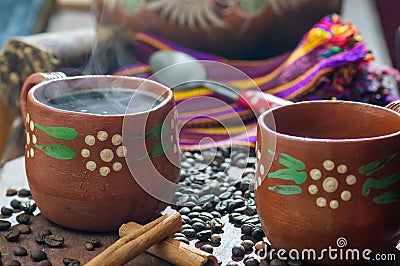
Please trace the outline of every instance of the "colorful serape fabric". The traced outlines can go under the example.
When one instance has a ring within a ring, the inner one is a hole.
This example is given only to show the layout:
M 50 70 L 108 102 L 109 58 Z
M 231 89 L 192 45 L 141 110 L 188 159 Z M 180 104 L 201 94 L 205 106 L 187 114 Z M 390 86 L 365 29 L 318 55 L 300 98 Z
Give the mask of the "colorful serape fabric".
M 174 50 L 184 52 L 199 60 L 209 60 L 227 64 L 245 73 L 252 80 L 226 76 L 217 66 L 207 70 L 211 79 L 218 80 L 242 89 L 250 89 L 257 85 L 262 91 L 294 102 L 307 100 L 328 99 L 367 101 L 378 92 L 371 89 L 364 76 L 368 74 L 369 62 L 373 60 L 373 55 L 366 47 L 357 29 L 350 23 L 342 23 L 339 15 L 334 14 L 325 17 L 305 34 L 303 38 L 292 52 L 269 59 L 254 61 L 244 61 L 230 60 L 214 55 L 188 49 L 149 33 L 141 32 L 135 33 L 135 53 L 138 63 L 118 70 L 112 74 L 119 75 L 137 76 L 148 78 L 152 73 L 147 62 L 152 53 L 159 50 Z M 180 132 L 180 145 L 182 150 L 196 150 L 215 146 L 234 145 L 255 146 L 257 121 L 255 116 L 251 110 L 236 103 L 223 100 L 227 103 L 222 106 L 214 106 L 206 101 L 202 103 L 200 98 L 222 98 L 211 90 L 206 88 L 199 88 L 187 91 L 174 91 L 174 95 L 177 105 L 191 99 L 200 99 L 192 109 L 188 108 L 178 109 L 180 123 L 185 125 Z M 381 95 L 379 104 L 384 105 L 395 99 L 387 89 Z M 239 116 L 243 124 L 229 122 L 234 118 Z M 211 138 L 213 141 L 203 141 Z

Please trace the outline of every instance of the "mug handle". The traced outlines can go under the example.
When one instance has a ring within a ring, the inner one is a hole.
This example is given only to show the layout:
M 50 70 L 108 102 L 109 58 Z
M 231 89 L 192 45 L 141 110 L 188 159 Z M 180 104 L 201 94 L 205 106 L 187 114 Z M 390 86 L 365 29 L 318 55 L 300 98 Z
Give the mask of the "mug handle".
M 53 72 L 49 73 L 35 73 L 29 76 L 25 81 L 22 87 L 20 97 L 20 103 L 21 115 L 24 122 L 26 119 L 26 106 L 28 94 L 31 88 L 40 83 L 46 81 L 50 80 L 66 78 L 66 75 L 62 72 Z
M 385 106 L 385 107 L 397 112 L 400 113 L 400 100 L 395 100 L 397 101 L 394 101 Z

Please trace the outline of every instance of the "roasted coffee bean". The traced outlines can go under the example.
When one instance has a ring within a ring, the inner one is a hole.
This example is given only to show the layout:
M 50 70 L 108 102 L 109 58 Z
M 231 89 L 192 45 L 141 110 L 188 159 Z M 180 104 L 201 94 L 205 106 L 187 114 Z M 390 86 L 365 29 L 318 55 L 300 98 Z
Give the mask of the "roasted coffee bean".
M 181 230 L 188 229 L 192 229 L 192 225 L 188 224 L 183 224 L 181 228 Z
M 20 232 L 19 231 L 15 229 L 10 229 L 12 230 L 6 231 L 4 235 L 7 241 L 12 242 L 16 241 L 16 239 L 17 241 L 20 235 Z
M 76 259 L 70 258 L 64 258 L 63 260 L 63 264 L 67 266 L 73 264 L 78 264 L 79 266 L 80 262 L 80 261 Z
M 241 243 L 241 245 L 246 249 L 244 250 L 249 251 L 253 250 L 254 243 L 252 242 L 254 241 L 248 240 L 243 240 Z
M 197 222 L 193 224 L 192 223 L 192 228 L 197 232 L 203 231 L 206 227 L 207 226 L 203 223 L 205 222 Z
M 186 238 L 186 236 L 180 232 L 175 232 L 177 233 L 174 233 L 173 237 L 175 238 L 176 237 L 182 237 Z
M 261 240 L 263 239 L 265 235 L 262 229 L 261 228 L 257 228 L 257 227 L 253 229 L 252 233 L 252 237 L 256 240 Z
M 210 202 L 206 202 L 208 203 L 203 204 L 201 207 L 203 211 L 205 211 L 210 212 L 214 210 L 214 205 Z
M 234 222 L 238 220 L 235 218 L 242 215 L 239 213 L 231 213 L 229 216 L 229 221 L 232 222 Z
M 191 208 L 193 209 L 190 211 L 195 212 L 201 212 L 202 210 L 203 209 L 199 206 L 195 206 Z
M 13 227 L 20 232 L 22 234 L 29 234 L 33 231 L 31 231 L 31 227 L 29 225 L 23 224 L 19 224 Z
M 27 251 L 24 247 L 18 246 L 17 245 L 14 249 L 13 255 L 14 254 L 16 256 L 27 256 Z
M 219 195 L 219 198 L 222 200 L 226 200 L 230 198 L 231 198 L 232 194 L 233 193 L 228 191 L 226 192 L 225 192 Z
M 189 223 L 193 226 L 193 224 L 198 223 L 203 223 L 204 225 L 204 221 L 202 219 L 198 218 L 194 218 L 192 219 L 191 219 Z
M 0 231 L 5 231 L 7 230 L 11 227 L 11 223 L 8 221 L 4 220 L 0 220 Z
M 60 236 L 56 235 L 49 235 L 45 236 L 45 244 L 46 244 L 51 247 L 62 247 L 64 242 L 64 238 Z
M 40 262 L 36 265 L 39 266 L 52 266 L 52 264 L 50 260 L 44 260 Z
M 256 250 L 266 250 L 267 248 L 267 243 L 263 241 L 258 241 L 254 246 Z
M 11 216 L 13 214 L 13 210 L 7 207 L 2 206 L 0 210 L 2 215 L 7 216 Z
M 18 199 L 13 199 L 10 204 L 13 209 L 19 209 L 17 210 L 21 209 L 21 201 L 17 200 Z
M 257 211 L 255 206 L 246 206 L 246 208 L 244 212 L 243 212 L 245 215 L 252 216 L 257 214 Z
M 21 224 L 29 224 L 30 222 L 30 218 L 31 220 L 30 216 L 24 213 L 22 213 L 16 216 L 16 218 L 17 222 Z
M 10 188 L 6 190 L 6 196 L 13 196 L 17 194 L 17 190 L 15 189 Z
M 212 254 L 214 249 L 213 246 L 209 245 L 210 244 L 206 244 L 202 246 L 201 247 L 200 249 L 208 253 Z
M 220 213 L 216 211 L 212 211 L 211 214 L 212 214 L 214 218 L 221 218 L 222 217 Z
M 198 217 L 199 218 L 203 220 L 204 221 L 208 221 L 214 218 L 215 217 L 211 214 L 206 212 L 201 212 Z
M 93 251 L 94 249 L 94 248 L 93 244 L 89 243 L 85 243 L 85 249 L 89 251 Z
M 3 266 L 21 266 L 21 264 L 18 260 L 12 259 L 14 260 L 5 261 L 3 264 Z
M 191 238 L 192 238 L 196 236 L 196 231 L 193 229 L 185 229 L 180 232 L 184 235 L 186 236 L 184 237 Z
M 192 212 L 188 214 L 188 217 L 191 219 L 198 218 L 200 214 L 200 212 Z
M 227 263 L 226 266 L 239 266 L 239 264 L 237 262 L 231 261 Z
M 185 224 L 190 222 L 190 218 L 186 215 L 181 215 L 182 222 Z
M 246 258 L 244 261 L 244 265 L 247 266 L 258 266 L 260 265 L 259 261 L 256 258 L 252 257 L 248 257 L 250 258 Z
M 187 215 L 191 212 L 190 208 L 186 207 L 182 207 L 179 211 L 180 214 L 183 215 Z
M 47 260 L 47 254 L 41 250 L 36 250 L 38 251 L 31 252 L 30 257 L 33 260 L 31 261 L 39 262 L 45 260 Z
M 101 246 L 101 242 L 99 238 L 95 237 L 93 237 L 89 238 L 86 242 L 87 243 L 91 243 L 93 246 L 94 247 L 96 248 Z
M 210 238 L 210 242 L 214 244 L 220 244 L 221 240 L 221 236 L 217 234 L 212 234 Z
M 21 197 L 27 197 L 31 196 L 31 194 L 30 190 L 26 189 L 22 188 L 24 189 L 20 189 L 18 192 L 18 196 Z
M 173 239 L 180 241 L 184 243 L 189 244 L 189 240 L 187 238 L 183 237 L 176 237 Z
M 245 248 L 241 245 L 236 245 L 232 247 L 232 255 L 235 257 L 243 257 L 245 254 Z
M 270 266 L 287 266 L 288 264 L 284 261 L 277 259 L 272 259 L 270 262 Z
M 203 242 L 208 241 L 208 240 L 211 236 L 212 235 L 212 231 L 210 230 L 205 230 L 201 231 L 196 234 L 196 238 L 200 241 Z

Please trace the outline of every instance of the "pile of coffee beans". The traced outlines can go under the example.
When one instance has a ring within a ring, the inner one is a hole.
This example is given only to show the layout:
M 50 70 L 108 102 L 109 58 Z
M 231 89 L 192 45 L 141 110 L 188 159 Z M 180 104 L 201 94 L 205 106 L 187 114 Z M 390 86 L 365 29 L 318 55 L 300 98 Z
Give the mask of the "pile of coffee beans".
M 271 248 L 265 241 L 265 236 L 258 216 L 254 198 L 253 183 L 255 172 L 254 168 L 256 159 L 253 150 L 218 148 L 213 150 L 208 150 L 200 152 L 184 152 L 182 158 L 181 179 L 174 200 L 175 208 L 181 214 L 183 222 L 181 230 L 174 235 L 174 239 L 187 243 L 192 243 L 204 251 L 214 254 L 223 241 L 225 250 L 227 245 L 231 247 L 231 260 L 225 265 L 244 265 L 248 266 L 267 265 L 286 265 L 293 266 L 302 264 L 297 261 L 287 261 L 279 260 L 274 253 L 265 255 Z M 238 239 L 232 239 L 234 235 L 225 233 L 225 228 L 229 225 L 240 229 L 241 234 L 237 234 Z

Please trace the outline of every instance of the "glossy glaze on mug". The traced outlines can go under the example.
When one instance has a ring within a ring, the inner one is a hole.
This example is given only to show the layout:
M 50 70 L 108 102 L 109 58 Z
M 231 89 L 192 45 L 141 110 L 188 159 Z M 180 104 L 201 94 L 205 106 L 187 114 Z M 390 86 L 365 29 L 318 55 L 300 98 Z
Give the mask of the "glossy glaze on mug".
M 21 98 L 21 105 L 26 128 L 26 171 L 32 195 L 42 213 L 53 222 L 74 229 L 93 231 L 104 231 L 115 230 L 124 222 L 132 220 L 143 224 L 157 217 L 167 205 L 146 193 L 136 182 L 128 168 L 126 161 L 127 156 L 136 160 L 149 157 L 155 168 L 167 179 L 176 183 L 179 177 L 179 168 L 166 157 L 166 150 L 158 149 L 161 136 L 145 138 L 147 134 L 167 122 L 169 131 L 165 133 L 175 142 L 167 148 L 172 152 L 174 159 L 179 161 L 178 150 L 172 148 L 177 145 L 177 131 L 168 123 L 176 123 L 177 115 L 167 116 L 175 106 L 171 90 L 155 82 L 146 82 L 146 91 L 161 97 L 161 103 L 150 110 L 126 115 L 102 115 L 67 111 L 50 107 L 36 100 L 53 85 L 62 85 L 79 90 L 81 86 L 88 87 L 108 86 L 117 80 L 119 85 L 133 89 L 138 88 L 145 80 L 127 77 L 93 76 L 72 77 L 59 80 L 45 81 L 41 82 L 37 76 L 27 80 Z M 123 137 L 122 126 L 126 117 L 132 126 L 128 132 L 129 136 Z M 138 149 L 134 138 L 144 140 L 147 150 Z M 40 83 L 32 88 L 32 83 Z M 143 125 L 144 133 L 138 125 Z
M 313 248 L 319 251 L 330 246 L 338 248 L 336 241 L 341 237 L 347 240 L 347 248 L 370 249 L 374 252 L 393 251 L 400 236 L 400 114 L 389 109 L 360 103 L 333 101 L 317 101 L 300 103 L 276 108 L 263 114 L 260 118 L 257 138 L 256 198 L 257 208 L 266 236 L 275 248 L 303 250 Z M 326 256 L 324 261 L 315 262 L 335 265 L 344 264 L 357 264 L 353 261 L 329 261 Z

